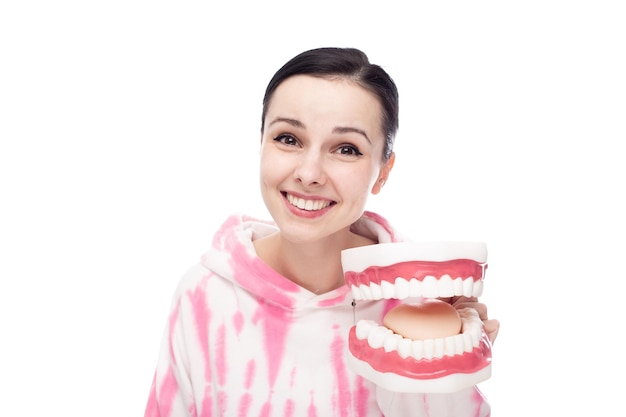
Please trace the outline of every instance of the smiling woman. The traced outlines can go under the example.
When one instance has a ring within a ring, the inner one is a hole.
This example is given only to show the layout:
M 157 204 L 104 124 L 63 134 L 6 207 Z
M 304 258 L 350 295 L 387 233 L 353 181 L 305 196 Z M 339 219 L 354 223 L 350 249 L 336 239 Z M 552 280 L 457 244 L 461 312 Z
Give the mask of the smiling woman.
M 402 393 L 383 388 L 351 371 L 347 360 L 348 335 L 356 313 L 382 319 L 389 306 L 386 302 L 355 304 L 344 278 L 340 254 L 343 250 L 403 240 L 386 219 L 365 209 L 369 195 L 380 193 L 394 165 L 393 143 L 398 126 L 398 94 L 394 82 L 382 68 L 369 62 L 367 56 L 357 49 L 323 48 L 302 52 L 280 69 L 271 80 L 265 93 L 261 132 L 260 183 L 263 199 L 273 221 L 258 220 L 241 214 L 227 218 L 203 259 L 184 276 L 176 291 L 145 416 L 258 416 L 340 415 L 345 416 L 488 416 L 490 407 L 474 385 L 448 394 Z M 498 322 L 480 318 L 489 324 L 495 338 Z M 474 297 L 468 303 L 480 306 Z
M 372 239 L 350 232 L 350 226 L 362 216 L 369 193 L 378 193 L 393 164 L 393 156 L 385 162 L 381 158 L 385 141 L 379 122 L 381 110 L 376 96 L 351 81 L 343 79 L 330 79 L 298 74 L 287 79 L 275 90 L 265 117 L 270 121 L 263 133 L 261 156 L 261 188 L 264 201 L 280 232 L 254 241 L 256 250 L 273 269 L 290 278 L 306 289 L 326 292 L 338 288 L 343 282 L 336 254 L 345 248 L 375 243 Z M 324 259 L 334 261 L 319 263 L 317 268 L 304 267 L 303 259 L 310 259 L 310 253 L 325 253 Z

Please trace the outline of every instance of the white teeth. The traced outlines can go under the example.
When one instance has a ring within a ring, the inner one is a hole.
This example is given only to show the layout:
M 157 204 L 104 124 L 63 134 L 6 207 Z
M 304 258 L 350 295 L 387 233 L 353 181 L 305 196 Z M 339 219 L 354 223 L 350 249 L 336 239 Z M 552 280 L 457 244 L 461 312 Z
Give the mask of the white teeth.
M 464 279 L 459 277 L 453 279 L 448 275 L 444 275 L 438 279 L 433 276 L 426 276 L 422 282 L 414 278 L 409 280 L 399 277 L 392 283 L 387 281 L 383 281 L 379 284 L 372 283 L 368 285 L 362 283 L 358 287 L 353 284 L 351 288 L 353 297 L 358 300 L 403 299 L 410 297 L 421 297 L 432 298 L 457 296 L 478 297 L 482 296 L 483 284 L 482 280 L 475 282 L 472 277 Z
M 464 353 L 465 349 L 464 337 L 461 333 L 460 335 L 452 336 L 452 337 L 454 341 L 454 351 L 456 355 L 459 355 Z
M 383 298 L 383 293 L 380 285 L 373 283 L 371 283 L 369 287 L 371 294 L 373 299 L 379 299 Z
M 402 358 L 410 356 L 416 359 L 429 359 L 460 355 L 466 352 L 470 352 L 475 348 L 479 346 L 483 336 L 482 323 L 476 311 L 471 308 L 458 309 L 462 324 L 462 333 L 442 338 L 419 340 L 414 340 L 406 338 L 371 320 L 361 320 L 356 323 L 356 337 L 361 340 L 367 340 L 370 347 L 375 348 L 383 348 L 386 352 L 397 351 Z
M 431 359 L 436 356 L 434 356 L 434 340 L 432 339 L 425 339 L 424 341 L 423 339 L 424 353 L 424 358 L 429 359 Z
M 371 300 L 375 300 L 374 299 L 371 292 L 370 287 L 364 284 L 361 284 L 358 288 L 358 290 L 361 295 L 361 299 Z M 358 299 L 360 298 L 356 297 L 354 297 Z
M 327 200 L 307 200 L 300 198 L 287 194 L 286 197 L 289 203 L 301 209 L 309 211 L 313 211 L 320 210 L 329 206 L 331 202 Z
M 406 279 L 398 277 L 395 281 L 395 298 L 402 299 L 406 299 L 409 295 L 409 283 Z
M 439 291 L 439 287 L 438 280 L 433 276 L 426 276 L 423 280 L 423 296 L 429 298 L 434 298 L 438 297 Z
M 422 282 L 414 278 L 409 281 L 409 293 L 410 297 L 421 297 L 423 293 L 422 286 L 423 288 L 423 286 Z
M 363 299 L 362 295 L 358 287 L 354 286 L 352 286 L 351 289 L 353 299 Z M 391 298 L 390 296 L 389 298 Z
M 397 350 L 398 354 L 404 359 L 411 355 L 412 345 L 412 340 L 407 338 L 401 338 L 401 339 L 398 343 Z
M 424 353 L 424 344 L 423 340 L 415 340 L 413 341 L 412 342 L 412 347 L 411 352 L 413 357 L 416 358 L 424 358 L 425 354 Z
M 463 333 L 464 351 L 467 352 L 471 352 L 472 348 L 472 338 L 470 334 L 468 333 Z
M 453 288 L 454 294 L 459 294 L 459 295 L 463 293 L 463 281 L 460 277 L 453 280 Z
M 480 280 L 476 282 L 475 281 L 473 287 L 472 296 L 476 297 L 480 297 L 482 295 L 483 289 L 483 282 L 484 281 Z
M 393 334 L 385 338 L 383 345 L 385 352 L 389 352 L 397 349 L 399 342 L 404 338 L 398 334 Z
M 442 276 L 440 281 L 438 285 L 439 297 L 450 297 L 454 296 L 453 280 L 452 280 L 450 276 L 446 274 Z
M 473 281 L 465 280 L 463 283 L 463 293 L 462 295 L 466 297 L 471 297 L 473 292 Z
M 438 339 L 433 339 L 434 343 L 434 351 L 433 356 L 436 357 L 443 357 L 445 352 L 444 347 L 445 347 L 444 338 L 436 338 Z
M 377 326 L 371 330 L 367 337 L 368 343 L 372 348 L 378 348 L 383 347 L 386 337 L 393 337 L 393 332 L 389 329 L 383 326 Z
M 393 284 L 387 281 L 382 281 L 380 285 L 382 290 L 382 298 L 387 299 L 389 299 L 394 298 L 395 294 L 395 288 Z
M 357 323 L 356 330 L 356 334 L 357 338 L 362 340 L 363 339 L 367 338 L 368 335 L 371 330 L 372 329 L 378 326 L 379 325 L 375 322 L 371 320 L 361 320 Z

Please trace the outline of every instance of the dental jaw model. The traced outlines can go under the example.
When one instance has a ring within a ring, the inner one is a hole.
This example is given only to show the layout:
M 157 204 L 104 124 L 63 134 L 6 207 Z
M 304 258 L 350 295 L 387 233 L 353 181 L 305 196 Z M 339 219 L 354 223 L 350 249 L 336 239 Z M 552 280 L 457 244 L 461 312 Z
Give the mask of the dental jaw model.
M 349 249 L 342 251 L 342 262 L 346 284 L 351 288 L 356 305 L 361 301 L 372 300 L 398 304 L 386 313 L 380 325 L 375 318 L 361 318 L 351 329 L 349 335 L 349 362 L 356 373 L 390 391 L 399 392 L 444 393 L 454 392 L 472 386 L 491 377 L 491 345 L 477 312 L 473 308 L 456 309 L 449 304 L 437 299 L 457 296 L 476 297 L 481 296 L 487 257 L 486 244 L 478 242 L 400 242 L 379 244 Z

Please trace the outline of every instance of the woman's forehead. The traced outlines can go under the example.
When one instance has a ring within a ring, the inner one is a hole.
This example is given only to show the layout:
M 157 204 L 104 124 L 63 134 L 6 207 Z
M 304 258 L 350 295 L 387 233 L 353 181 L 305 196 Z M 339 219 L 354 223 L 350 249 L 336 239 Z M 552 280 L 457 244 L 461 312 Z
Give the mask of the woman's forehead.
M 266 116 L 266 127 L 277 119 L 288 119 L 296 121 L 305 127 L 309 124 L 314 123 L 320 124 L 324 123 L 345 125 L 349 127 L 354 125 L 369 132 L 373 136 L 382 133 L 382 110 L 379 100 L 375 95 L 352 80 L 341 77 L 325 78 L 302 75 L 297 75 L 287 79 L 280 84 L 275 91 L 269 104 Z

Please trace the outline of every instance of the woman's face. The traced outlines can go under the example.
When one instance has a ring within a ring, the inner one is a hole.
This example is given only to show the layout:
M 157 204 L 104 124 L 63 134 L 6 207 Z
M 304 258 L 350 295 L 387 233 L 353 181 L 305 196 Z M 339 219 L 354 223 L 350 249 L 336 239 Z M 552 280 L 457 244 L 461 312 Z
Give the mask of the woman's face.
M 363 213 L 368 196 L 379 192 L 393 164 L 393 155 L 389 162 L 382 163 L 384 136 L 381 127 L 382 109 L 376 96 L 354 83 L 340 78 L 331 80 L 298 74 L 283 81 L 275 91 L 268 108 L 262 140 L 260 175 L 262 196 L 269 211 L 284 237 L 295 242 L 316 241 L 340 232 L 347 233 L 350 227 Z

